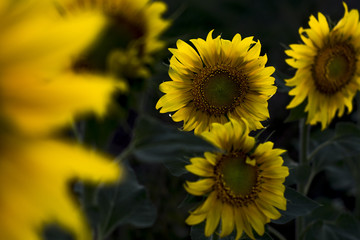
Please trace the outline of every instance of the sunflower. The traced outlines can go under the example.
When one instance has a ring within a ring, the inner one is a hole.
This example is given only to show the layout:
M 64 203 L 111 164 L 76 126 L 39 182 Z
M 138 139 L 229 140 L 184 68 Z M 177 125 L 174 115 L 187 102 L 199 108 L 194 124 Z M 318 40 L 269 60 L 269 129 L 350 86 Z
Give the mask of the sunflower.
M 291 49 L 284 51 L 290 58 L 285 60 L 289 65 L 297 69 L 294 77 L 285 81 L 288 86 L 294 87 L 288 94 L 294 97 L 287 108 L 294 108 L 307 99 L 307 102 L 305 110 L 308 114 L 307 119 L 307 123 L 313 125 L 321 121 L 322 130 L 327 127 L 335 116 L 341 117 L 344 113 L 346 106 L 349 114 L 352 110 L 352 101 L 356 93 L 360 87 L 360 71 L 358 59 L 360 52 L 360 36 L 359 13 L 357 10 L 348 11 L 347 5 L 344 2 L 345 13 L 343 18 L 331 30 L 326 19 L 323 14 L 318 13 L 318 20 L 313 16 L 310 17 L 309 24 L 310 28 L 299 28 L 299 34 L 304 44 L 294 44 L 290 45 Z
M 119 179 L 120 169 L 106 157 L 85 149 L 72 143 L 66 143 L 62 141 L 47 139 L 36 140 L 32 139 L 19 138 L 2 134 L 0 139 L 1 143 L 0 149 L 2 158 L 0 162 L 0 239 L 23 240 L 38 240 L 41 236 L 44 224 L 57 223 L 64 228 L 73 232 L 77 240 L 91 239 L 91 235 L 83 215 L 80 210 L 71 193 L 70 185 L 76 180 L 81 180 L 87 183 L 97 184 L 101 182 L 105 183 L 114 182 Z
M 68 0 L 60 2 L 66 12 L 72 13 L 87 10 L 92 10 L 103 14 L 108 20 L 108 27 L 103 31 L 103 36 L 107 42 L 106 45 L 101 45 L 101 51 L 105 54 L 104 58 L 107 60 L 110 70 L 118 72 L 123 77 L 149 77 L 150 73 L 148 67 L 154 60 L 153 55 L 160 50 L 164 48 L 165 43 L 160 40 L 160 36 L 168 27 L 170 22 L 162 18 L 162 15 L 165 11 L 167 7 L 165 3 L 159 1 L 143 0 Z M 76 68 L 84 65 L 93 65 L 95 60 L 85 55 L 76 62 L 74 66 Z M 106 39 L 108 36 L 112 40 Z
M 112 77 L 101 75 L 81 74 L 73 72 L 71 68 L 72 60 L 81 53 L 94 41 L 101 30 L 106 24 L 106 19 L 102 16 L 87 12 L 65 18 L 50 13 L 52 8 L 38 4 L 29 4 L 27 0 L 20 3 L 4 4 L 4 11 L 0 11 L 1 16 L 0 37 L 0 117 L 13 125 L 23 133 L 38 134 L 48 133 L 61 126 L 71 123 L 75 117 L 93 111 L 100 116 L 105 113 L 113 92 L 120 86 Z M 49 14 L 45 16 L 34 10 L 32 15 L 32 8 L 43 9 Z
M 282 166 L 283 160 L 280 155 L 285 151 L 281 149 L 273 149 L 273 142 L 267 142 L 256 145 L 254 137 L 248 136 L 249 132 L 246 121 L 230 119 L 230 122 L 223 124 L 213 123 L 212 128 L 209 132 L 203 132 L 202 136 L 222 151 L 211 153 L 206 151 L 203 157 L 196 157 L 191 159 L 191 164 L 185 167 L 188 171 L 201 177 L 197 182 L 186 182 L 185 189 L 191 194 L 197 196 L 206 196 L 206 200 L 189 215 L 185 222 L 190 225 L 198 224 L 206 219 L 205 230 L 205 236 L 212 235 L 221 221 L 220 238 L 232 233 L 235 227 L 237 232 L 236 239 L 240 238 L 244 231 L 250 238 L 254 239 L 253 229 L 260 235 L 264 235 L 264 225 L 272 219 L 278 219 L 281 215 L 277 209 L 286 210 L 286 200 L 284 196 L 284 181 L 289 172 L 287 167 Z
M 73 232 L 78 239 L 90 239 L 90 232 L 86 224 L 85 219 L 70 193 L 70 181 L 81 180 L 92 183 L 113 182 L 119 179 L 122 169 L 107 157 L 82 148 L 74 143 L 68 143 L 58 139 L 51 139 L 51 134 L 63 126 L 71 123 L 74 118 L 80 114 L 91 112 L 103 115 L 111 99 L 111 94 L 117 89 L 118 83 L 110 77 L 86 74 L 75 74 L 70 68 L 72 59 L 89 46 L 106 24 L 106 20 L 102 16 L 91 13 L 85 13 L 65 18 L 58 15 L 55 10 L 43 1 L 20 1 L 2 0 L 0 4 L 0 125 L 0 152 L 2 157 L 0 163 L 0 239 L 23 240 L 38 240 L 45 224 L 57 223 Z
M 194 45 L 197 51 L 182 40 L 177 40 L 177 49 L 169 49 L 173 54 L 170 60 L 169 76 L 172 80 L 161 83 L 159 89 L 166 94 L 157 101 L 156 107 L 161 113 L 177 111 L 171 116 L 175 122 L 184 121 L 183 129 L 187 131 L 194 130 L 196 135 L 208 130 L 213 122 L 224 123 L 230 118 L 238 119 L 242 117 L 246 118 L 252 130 L 262 128 L 260 121 L 266 120 L 269 116 L 267 100 L 276 92 L 276 88 L 273 84 L 275 79 L 270 76 L 274 71 L 274 67 L 265 67 L 267 56 L 260 56 L 261 45 L 259 41 L 254 42 L 252 36 L 242 39 L 239 33 L 235 35 L 232 41 L 221 39 L 219 35 L 216 39 L 212 39 L 212 31 L 210 31 L 205 41 L 199 38 L 190 40 Z

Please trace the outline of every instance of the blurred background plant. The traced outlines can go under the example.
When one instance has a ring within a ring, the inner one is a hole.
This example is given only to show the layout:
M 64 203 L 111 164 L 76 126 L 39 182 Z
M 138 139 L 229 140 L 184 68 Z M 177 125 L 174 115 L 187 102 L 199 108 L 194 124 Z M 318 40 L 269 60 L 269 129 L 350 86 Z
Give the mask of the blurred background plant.
M 270 119 L 264 123 L 267 127 L 258 138 L 262 141 L 269 137 L 276 147 L 288 150 L 284 158 L 290 170 L 290 175 L 286 181 L 287 189 L 284 196 L 288 199 L 288 209 L 280 219 L 274 221 L 267 226 L 267 233 L 260 239 L 295 239 L 295 218 L 306 215 L 301 238 L 298 233 L 297 239 L 357 239 L 360 237 L 359 226 L 359 208 L 356 200 L 359 165 L 356 160 L 360 152 L 360 130 L 357 125 L 359 121 L 358 106 L 356 102 L 353 113 L 334 120 L 327 130 L 321 131 L 319 124 L 311 128 L 309 151 L 310 166 L 298 165 L 299 139 L 298 120 L 304 116 L 301 107 L 291 111 L 285 109 L 290 100 L 288 94 L 289 88 L 284 85 L 284 79 L 291 78 L 296 72 L 285 63 L 287 45 L 299 42 L 298 29 L 302 26 L 306 26 L 310 15 L 315 15 L 319 12 L 336 22 L 343 16 L 343 7 L 341 1 L 229 1 L 173 1 L 165 1 L 167 8 L 162 17 L 172 24 L 159 36 L 167 47 L 176 47 L 175 43 L 179 39 L 186 41 L 192 38 L 205 38 L 210 29 L 215 29 L 215 34 L 221 34 L 223 39 L 231 39 L 235 33 L 240 33 L 243 37 L 252 36 L 262 42 L 262 54 L 268 54 L 268 65 L 277 68 L 274 74 L 278 91 L 269 101 Z M 75 188 L 81 196 L 94 230 L 96 239 L 205 239 L 202 224 L 191 228 L 183 223 L 196 200 L 188 195 L 183 188 L 184 181 L 193 178 L 184 168 L 190 157 L 201 155 L 204 151 L 213 149 L 209 144 L 196 137 L 192 133 L 179 131 L 181 124 L 175 124 L 167 114 L 160 114 L 155 109 L 156 102 L 162 95 L 158 89 L 159 84 L 170 79 L 167 72 L 171 54 L 164 48 L 152 54 L 153 61 L 148 62 L 145 72 L 140 74 L 134 66 L 118 67 L 116 74 L 129 85 L 127 93 L 117 95 L 117 104 L 113 105 L 112 113 L 102 120 L 94 119 L 78 122 L 77 131 L 83 142 L 113 154 L 126 163 L 128 170 L 128 179 L 118 187 L 97 189 L 87 187 Z M 114 44 L 111 54 L 105 55 L 111 69 L 120 61 L 131 64 L 132 60 L 121 60 L 124 56 L 122 52 L 131 50 L 116 47 L 116 43 L 121 41 L 122 35 L 107 32 L 99 42 L 98 51 L 104 49 L 101 44 L 110 43 Z M 308 198 L 293 190 L 299 184 L 306 184 Z M 357 1 L 346 1 L 350 9 L 358 9 L 360 5 Z M 225 239 L 233 239 L 232 235 Z
M 258 239 L 296 239 L 327 239 L 360 239 L 360 190 L 359 185 L 360 123 L 359 96 L 354 104 L 354 111 L 340 119 L 336 118 L 325 131 L 321 131 L 320 125 L 311 126 L 308 153 L 309 165 L 299 165 L 299 122 L 303 115 L 304 105 L 289 112 L 285 106 L 291 101 L 284 80 L 292 77 L 296 71 L 286 64 L 284 51 L 289 44 L 299 42 L 298 28 L 307 25 L 309 16 L 321 12 L 336 23 L 344 14 L 342 2 L 337 0 L 271 1 L 230 0 L 218 1 L 199 0 L 194 1 L 166 0 L 165 5 L 159 4 L 154 12 L 163 23 L 156 22 L 145 31 L 158 33 L 161 44 L 144 56 L 144 32 L 138 40 L 132 42 L 134 36 L 126 32 L 135 27 L 127 22 L 118 24 L 125 16 L 114 18 L 115 7 L 94 4 L 88 7 L 103 11 L 115 20 L 114 28 L 120 25 L 120 31 L 109 30 L 100 35 L 97 43 L 73 63 L 74 70 L 106 73 L 116 76 L 124 91 L 118 91 L 109 113 L 103 118 L 89 117 L 74 124 L 75 137 L 84 144 L 111 154 L 125 164 L 127 171 L 125 181 L 114 187 L 94 187 L 77 183 L 72 188 L 87 214 L 95 240 L 141 239 L 208 239 L 203 234 L 203 224 L 189 228 L 184 221 L 198 199 L 188 196 L 183 187 L 184 180 L 194 180 L 194 176 L 188 174 L 185 168 L 190 158 L 212 150 L 212 146 L 192 133 L 179 131 L 182 123 L 174 123 L 167 114 L 160 114 L 154 107 L 162 94 L 158 89 L 159 84 L 170 79 L 167 72 L 171 55 L 166 47 L 176 47 L 175 43 L 179 39 L 186 41 L 193 38 L 205 38 L 210 29 L 215 29 L 215 35 L 221 34 L 223 39 L 230 39 L 238 32 L 244 37 L 251 36 L 261 41 L 263 54 L 268 54 L 268 65 L 276 68 L 274 75 L 278 91 L 269 101 L 270 119 L 263 124 L 267 127 L 259 137 L 259 141 L 272 140 L 276 147 L 288 150 L 283 159 L 290 170 L 290 175 L 286 180 L 287 189 L 284 196 L 288 199 L 288 209 L 281 218 L 268 224 L 266 234 Z M 152 1 L 124 1 L 123 12 L 140 14 L 143 9 L 150 6 Z M 71 235 L 52 225 L 45 232 L 45 239 L 72 239 Z M 73 11 L 80 11 L 81 7 L 58 4 L 61 14 L 69 14 Z M 136 29 L 143 29 L 150 19 L 136 15 Z M 303 224 L 301 233 L 295 231 L 295 219 L 302 217 Z M 350 9 L 360 9 L 360 3 L 354 0 L 346 2 Z M 305 186 L 307 197 L 294 190 L 298 184 Z M 141 4 L 140 8 L 131 12 L 129 4 Z M 72 1 L 77 5 L 87 1 Z M 225 239 L 235 238 L 231 235 Z

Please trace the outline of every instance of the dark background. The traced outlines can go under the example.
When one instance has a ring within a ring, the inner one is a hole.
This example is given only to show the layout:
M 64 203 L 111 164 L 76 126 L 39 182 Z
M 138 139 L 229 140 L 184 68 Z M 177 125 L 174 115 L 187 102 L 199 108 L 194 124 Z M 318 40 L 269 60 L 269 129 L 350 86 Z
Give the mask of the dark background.
M 276 130 L 274 137 L 278 140 L 276 144 L 280 147 L 288 147 L 289 142 L 287 136 L 292 134 L 294 123 L 286 124 L 283 123 L 290 111 L 285 108 L 291 99 L 281 86 L 281 80 L 285 78 L 291 78 L 296 71 L 285 63 L 286 56 L 284 52 L 288 45 L 301 42 L 298 32 L 300 27 L 307 28 L 310 15 L 314 15 L 317 19 L 317 13 L 321 12 L 334 23 L 341 19 L 344 14 L 344 9 L 342 1 L 338 0 L 310 0 L 300 1 L 278 0 L 274 1 L 264 0 L 244 0 L 240 1 L 230 0 L 217 1 L 200 0 L 192 1 L 171 0 L 165 1 L 168 5 L 168 11 L 166 15 L 171 18 L 175 18 L 172 25 L 164 35 L 169 41 L 169 47 L 176 47 L 175 43 L 177 39 L 181 39 L 189 43 L 189 39 L 196 38 L 205 38 L 210 30 L 215 29 L 213 36 L 221 35 L 222 38 L 231 40 L 236 33 L 241 34 L 242 38 L 250 36 L 254 36 L 254 40 L 260 40 L 262 47 L 261 55 L 268 54 L 268 61 L 267 66 L 274 66 L 276 70 L 274 75 L 277 79 L 278 91 L 269 101 L 269 110 L 270 114 L 269 127 L 269 131 Z M 349 9 L 360 9 L 360 1 L 353 0 L 351 1 L 345 1 Z M 168 58 L 172 57 L 169 51 Z M 170 79 L 168 78 L 162 80 L 165 81 Z
M 268 127 L 263 134 L 264 138 L 272 133 L 270 140 L 274 142 L 275 147 L 287 150 L 290 157 L 297 161 L 298 122 L 283 123 L 289 114 L 286 105 L 291 101 L 286 89 L 283 85 L 283 79 L 290 78 L 294 75 L 295 70 L 290 68 L 285 62 L 286 56 L 284 52 L 288 45 L 301 42 L 297 31 L 301 26 L 307 28 L 310 15 L 316 15 L 321 12 L 335 23 L 343 17 L 344 11 L 342 1 L 338 0 L 325 1 L 321 0 L 290 1 L 282 0 L 275 1 L 261 0 L 244 0 L 240 1 L 230 0 L 217 1 L 201 0 L 186 1 L 180 0 L 167 0 L 168 10 L 164 17 L 173 21 L 169 29 L 164 33 L 162 39 L 168 42 L 168 47 L 175 48 L 177 39 L 181 39 L 189 43 L 189 39 L 198 38 L 205 38 L 209 31 L 214 29 L 214 37 L 221 34 L 222 38 L 231 40 L 235 34 L 240 33 L 242 37 L 254 36 L 254 40 L 260 40 L 262 47 L 261 55 L 268 54 L 268 66 L 273 66 L 277 69 L 274 75 L 279 90 L 269 101 L 270 119 L 265 123 Z M 138 229 L 129 225 L 121 227 L 116 234 L 124 239 L 189 239 L 190 228 L 183 223 L 188 214 L 188 206 L 179 206 L 187 194 L 182 186 L 184 182 L 189 176 L 174 177 L 162 164 L 148 164 L 135 161 L 131 163 L 135 171 L 140 183 L 146 187 L 150 197 L 157 208 L 157 217 L 153 227 Z M 177 124 L 171 121 L 167 113 L 161 114 L 155 110 L 156 101 L 163 95 L 157 88 L 161 82 L 170 80 L 167 71 L 171 53 L 165 50 L 154 69 L 154 75 L 150 80 L 149 97 L 143 105 L 145 112 L 171 126 L 181 127 L 181 123 Z M 354 199 L 344 192 L 336 191 L 329 186 L 325 175 L 320 173 L 315 179 L 310 189 L 309 197 L 316 199 L 320 196 L 341 199 L 350 211 L 354 206 Z M 294 221 L 284 225 L 270 224 L 279 231 L 288 239 L 294 239 Z M 360 9 L 360 1 L 345 1 L 350 9 Z M 312 126 L 312 132 L 320 132 L 320 125 Z M 341 120 L 351 120 L 352 116 L 346 115 Z M 117 141 L 126 142 L 130 139 L 122 139 Z M 335 119 L 330 128 L 339 120 Z M 136 119 L 130 115 L 129 119 Z M 134 124 L 131 120 L 129 125 Z

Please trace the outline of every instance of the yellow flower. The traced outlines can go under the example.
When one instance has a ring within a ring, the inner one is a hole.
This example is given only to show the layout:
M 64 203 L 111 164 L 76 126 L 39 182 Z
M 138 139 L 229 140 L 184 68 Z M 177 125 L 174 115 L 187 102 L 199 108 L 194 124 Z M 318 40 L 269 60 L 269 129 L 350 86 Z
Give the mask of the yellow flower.
M 253 229 L 260 235 L 264 235 L 264 225 L 272 219 L 278 219 L 281 215 L 277 209 L 286 210 L 286 200 L 284 196 L 284 181 L 289 172 L 287 167 L 282 166 L 283 160 L 280 155 L 285 151 L 281 149 L 273 149 L 273 142 L 266 142 L 256 146 L 254 138 L 250 136 L 246 121 L 242 119 L 238 121 L 232 119 L 224 125 L 214 122 L 210 132 L 203 132 L 201 136 L 221 150 L 215 153 L 205 152 L 203 157 L 196 157 L 191 159 L 191 164 L 185 167 L 188 171 L 203 178 L 196 182 L 186 182 L 185 189 L 191 194 L 197 196 L 207 196 L 206 200 L 192 212 L 185 222 L 190 225 L 198 224 L 206 219 L 205 230 L 205 236 L 209 236 L 214 233 L 221 219 L 221 225 L 220 238 L 229 235 L 236 228 L 237 233 L 236 239 L 240 238 L 244 232 L 254 240 Z
M 297 69 L 294 77 L 285 81 L 288 86 L 294 87 L 288 94 L 294 97 L 287 108 L 294 108 L 307 99 L 307 104 L 305 110 L 308 114 L 307 123 L 313 125 L 320 121 L 323 130 L 330 124 L 336 113 L 340 118 L 344 113 L 346 105 L 349 113 L 352 111 L 352 99 L 360 87 L 360 70 L 358 66 L 358 58 L 360 51 L 360 36 L 359 13 L 357 10 L 348 11 L 347 5 L 344 3 L 345 12 L 344 16 L 331 31 L 329 25 L 323 14 L 318 13 L 318 20 L 314 16 L 310 16 L 309 24 L 310 28 L 299 28 L 299 34 L 304 44 L 294 44 L 290 45 L 291 49 L 284 51 L 290 58 L 285 60 L 289 65 Z
M 93 111 L 99 115 L 104 114 L 112 94 L 117 88 L 116 81 L 108 77 L 85 74 L 75 74 L 71 69 L 72 60 L 89 46 L 106 24 L 106 20 L 100 15 L 85 13 L 64 18 L 59 15 L 44 1 L 27 0 L 20 1 L 2 0 L 0 4 L 0 109 L 0 151 L 1 155 L 0 168 L 0 239 L 23 240 L 38 240 L 45 224 L 56 223 L 72 231 L 79 240 L 92 239 L 84 218 L 71 193 L 70 185 L 71 181 L 80 180 L 93 183 L 114 182 L 120 178 L 122 169 L 108 158 L 84 149 L 77 145 L 50 139 L 50 133 L 71 122 L 76 115 Z
M 189 131 L 195 129 L 195 135 L 208 130 L 213 122 L 224 123 L 230 118 L 238 119 L 242 117 L 247 119 L 252 130 L 262 128 L 260 121 L 266 120 L 269 116 L 267 100 L 277 91 L 274 85 L 274 78 L 270 76 L 274 71 L 274 67 L 265 67 L 267 56 L 260 56 L 261 45 L 259 41 L 255 43 L 252 36 L 242 39 L 239 33 L 235 35 L 232 41 L 221 39 L 219 35 L 216 39 L 212 39 L 212 30 L 205 41 L 199 38 L 190 40 L 195 46 L 197 51 L 182 40 L 177 40 L 177 49 L 169 49 L 173 54 L 170 62 L 169 75 L 173 81 L 166 81 L 160 85 L 160 90 L 166 94 L 159 99 L 156 107 L 161 113 L 177 111 L 171 116 L 175 122 L 184 121 L 184 130 Z
M 153 55 L 160 50 L 164 48 L 165 43 L 159 39 L 160 35 L 168 28 L 170 22 L 162 18 L 162 14 L 165 12 L 167 7 L 165 3 L 159 1 L 143 0 L 98 0 L 94 1 L 90 0 L 67 0 L 62 2 L 65 11 L 72 13 L 86 10 L 90 10 L 101 13 L 106 17 L 109 22 L 108 28 L 104 30 L 103 37 L 114 36 L 118 37 L 102 49 L 107 54 L 110 70 L 118 72 L 124 77 L 148 77 L 150 74 L 147 64 L 148 65 L 154 62 Z M 86 61 L 92 61 L 85 56 L 77 64 L 91 64 Z
M 45 139 L 39 140 L 16 138 L 2 135 L 0 139 L 1 145 L 0 149 L 2 158 L 0 162 L 0 239 L 23 240 L 40 240 L 44 224 L 57 223 L 64 228 L 73 232 L 77 240 L 91 240 L 91 232 L 85 223 L 85 219 L 71 193 L 70 185 L 76 180 L 81 180 L 88 183 L 113 182 L 119 179 L 120 169 L 106 157 L 84 149 L 77 145 L 54 140 Z
M 13 5 L 8 11 L 0 11 L 1 24 L 0 29 L 0 116 L 22 131 L 31 134 L 44 134 L 71 122 L 75 116 L 93 111 L 100 115 L 104 114 L 112 94 L 116 90 L 118 83 L 110 77 L 86 74 L 77 74 L 72 71 L 71 66 L 73 59 L 82 52 L 94 41 L 100 31 L 106 24 L 106 19 L 99 15 L 85 12 L 80 14 L 63 18 L 55 14 L 50 14 L 48 8 L 43 9 L 49 14 L 32 14 L 19 3 L 15 3 L 17 11 Z

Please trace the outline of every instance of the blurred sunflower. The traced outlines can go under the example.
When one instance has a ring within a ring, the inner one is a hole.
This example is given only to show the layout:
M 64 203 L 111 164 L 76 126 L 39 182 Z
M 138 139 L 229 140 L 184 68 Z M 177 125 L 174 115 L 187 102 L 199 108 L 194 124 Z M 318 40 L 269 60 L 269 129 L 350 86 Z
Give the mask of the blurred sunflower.
M 99 15 L 87 12 L 65 18 L 49 14 L 45 18 L 44 14 L 39 14 L 40 8 L 47 13 L 51 10 L 50 6 L 37 6 L 13 3 L 8 6 L 8 10 L 1 11 L 0 44 L 0 87 L 1 91 L 0 100 L 0 116 L 20 130 L 29 134 L 45 134 L 65 124 L 70 124 L 75 116 L 89 112 L 94 111 L 99 115 L 103 115 L 111 99 L 111 95 L 120 85 L 111 77 L 96 75 L 74 73 L 71 68 L 72 60 L 94 41 L 102 28 L 106 26 L 106 19 Z M 29 13 L 32 8 L 37 8 L 35 15 Z
M 237 232 L 236 239 L 240 238 L 244 232 L 254 240 L 253 229 L 260 235 L 264 235 L 264 225 L 272 219 L 278 219 L 281 215 L 277 209 L 286 210 L 286 200 L 284 196 L 285 188 L 283 184 L 285 177 L 289 175 L 288 167 L 282 166 L 283 162 L 281 155 L 285 150 L 279 149 L 273 149 L 273 142 L 266 142 L 256 146 L 254 137 L 248 136 L 249 130 L 245 121 L 232 119 L 224 125 L 214 122 L 211 131 L 201 133 L 203 137 L 222 151 L 213 153 L 205 152 L 203 157 L 197 157 L 190 160 L 192 164 L 185 166 L 188 171 L 203 178 L 196 182 L 186 182 L 185 189 L 191 194 L 197 196 L 207 196 L 206 200 L 192 212 L 185 222 L 190 225 L 198 224 L 206 219 L 205 230 L 205 236 L 212 235 L 221 221 L 220 237 L 230 235 L 235 227 Z
M 221 39 L 219 35 L 216 39 L 212 39 L 212 31 L 210 31 L 205 41 L 199 38 L 190 40 L 195 46 L 197 51 L 182 40 L 177 40 L 177 49 L 169 49 L 173 54 L 170 60 L 169 74 L 172 80 L 164 82 L 158 87 L 166 94 L 157 101 L 156 107 L 161 113 L 177 111 L 171 116 L 175 122 L 184 121 L 184 130 L 189 131 L 194 130 L 196 135 L 210 128 L 213 122 L 224 123 L 230 118 L 238 119 L 242 117 L 247 119 L 251 130 L 262 128 L 260 121 L 266 120 L 269 116 L 267 100 L 276 92 L 276 88 L 273 84 L 275 79 L 270 76 L 274 71 L 274 67 L 265 67 L 267 56 L 260 56 L 261 45 L 259 41 L 255 43 L 252 36 L 242 39 L 239 33 L 235 35 L 232 41 Z
M 303 29 L 302 26 L 298 31 L 304 44 L 294 44 L 290 45 L 291 49 L 284 51 L 290 58 L 285 60 L 289 65 L 297 69 L 294 77 L 285 81 L 288 86 L 294 87 L 288 94 L 294 97 L 287 108 L 294 108 L 307 99 L 307 104 L 305 110 L 308 114 L 307 119 L 307 123 L 313 125 L 321 121 L 322 129 L 324 129 L 330 124 L 336 113 L 340 118 L 344 113 L 346 106 L 349 113 L 352 111 L 352 101 L 356 93 L 360 87 L 360 69 L 358 65 L 358 60 L 360 52 L 360 36 L 359 13 L 357 10 L 348 11 L 347 5 L 343 3 L 345 10 L 344 17 L 338 22 L 334 28 L 330 30 L 329 24 L 323 14 L 318 13 L 318 20 L 314 16 L 310 16 L 309 24 L 310 28 Z
M 78 239 L 91 239 L 90 232 L 70 190 L 70 181 L 81 180 L 94 183 L 103 182 L 114 182 L 119 179 L 122 170 L 108 158 L 83 149 L 77 145 L 49 139 L 51 133 L 64 125 L 72 122 L 74 116 L 92 111 L 100 115 L 104 114 L 112 94 L 119 84 L 111 78 L 86 74 L 75 74 L 70 68 L 72 59 L 92 43 L 106 23 L 106 18 L 92 13 L 85 13 L 65 18 L 60 17 L 46 1 L 20 1 L 2 0 L 0 6 L 0 99 L 0 150 L 2 158 L 0 162 L 0 239 L 23 240 L 38 240 L 45 224 L 55 222 L 74 232 Z
M 162 18 L 162 15 L 165 11 L 167 7 L 165 3 L 159 1 L 141 0 L 99 0 L 95 1 L 89 0 L 68 0 L 61 6 L 64 6 L 64 11 L 72 13 L 85 10 L 92 10 L 103 14 L 107 19 L 109 23 L 102 35 L 106 42 L 99 49 L 95 49 L 96 56 L 107 60 L 110 70 L 118 73 L 123 77 L 149 77 L 150 73 L 148 67 L 154 61 L 153 56 L 155 53 L 164 48 L 165 44 L 159 37 L 168 27 L 170 22 Z M 76 62 L 74 67 L 81 69 L 84 65 L 91 68 L 96 60 L 89 56 L 85 55 Z
M 41 235 L 45 224 L 58 224 L 67 230 L 72 231 L 77 240 L 92 240 L 91 232 L 88 228 L 85 219 L 71 193 L 70 185 L 76 180 L 94 184 L 115 182 L 121 173 L 119 167 L 105 156 L 100 155 L 76 145 L 55 140 L 47 139 L 38 140 L 5 136 L 3 133 L 0 139 L 1 143 L 0 149 L 2 158 L 0 162 L 0 239 L 23 240 L 37 240 L 42 239 Z

